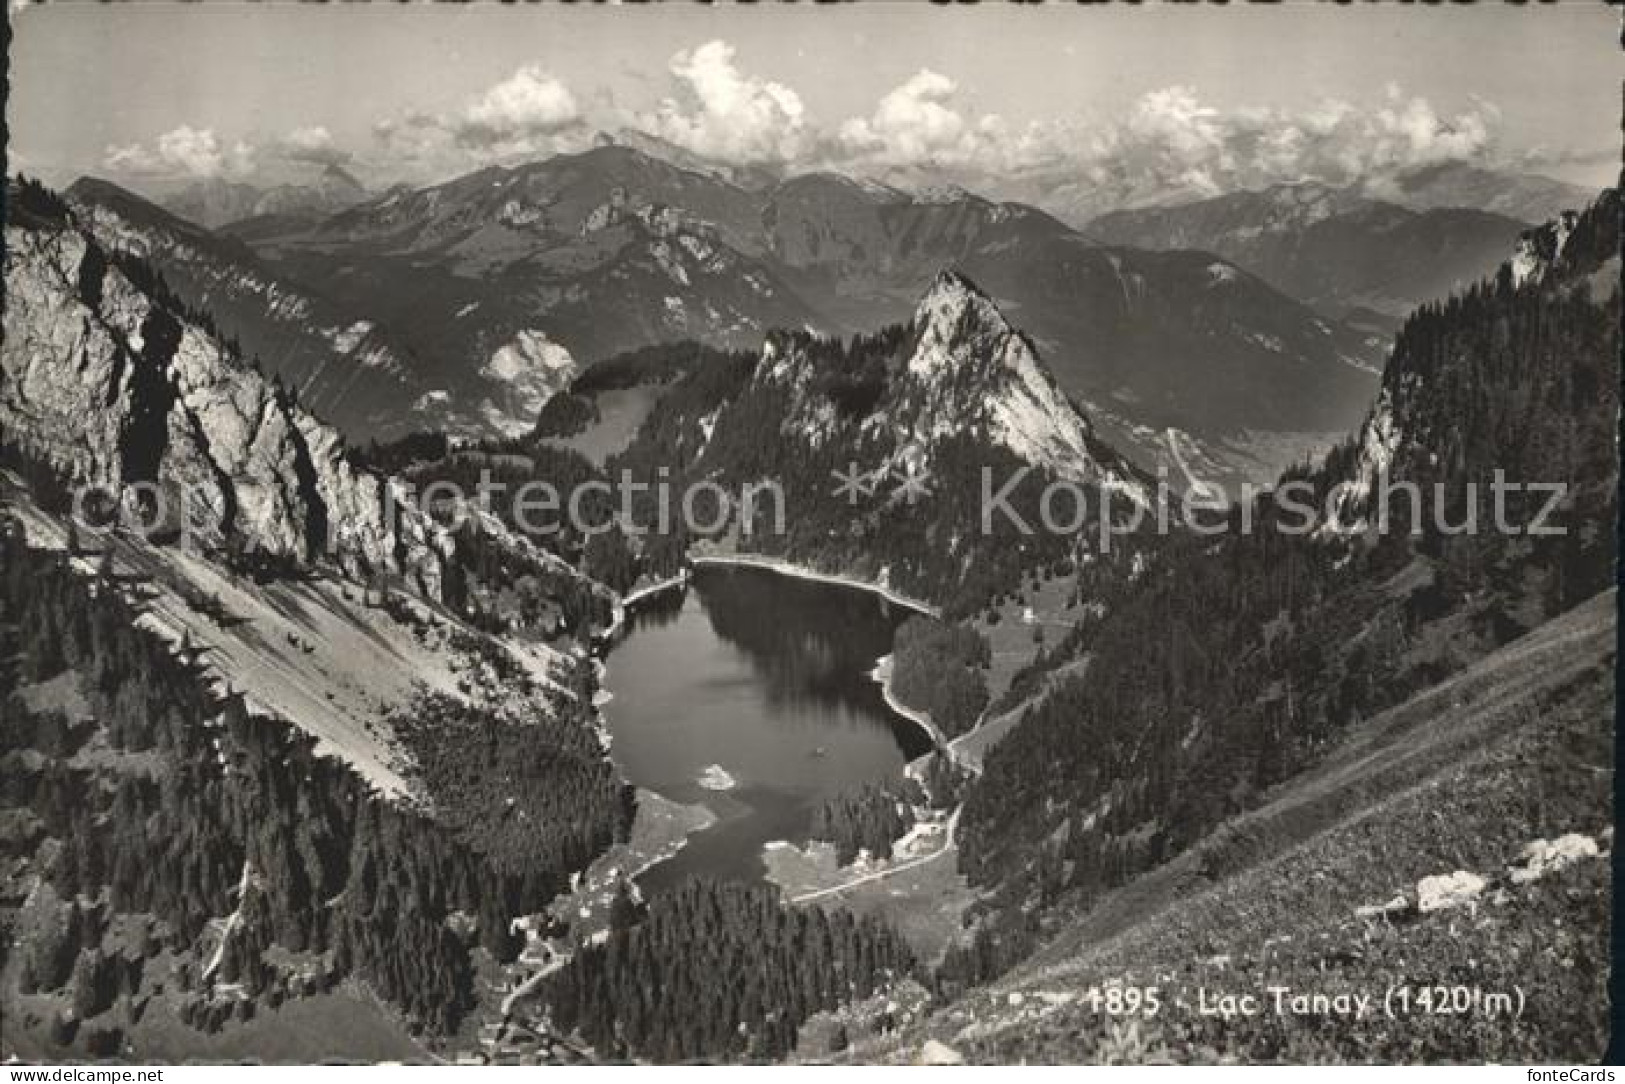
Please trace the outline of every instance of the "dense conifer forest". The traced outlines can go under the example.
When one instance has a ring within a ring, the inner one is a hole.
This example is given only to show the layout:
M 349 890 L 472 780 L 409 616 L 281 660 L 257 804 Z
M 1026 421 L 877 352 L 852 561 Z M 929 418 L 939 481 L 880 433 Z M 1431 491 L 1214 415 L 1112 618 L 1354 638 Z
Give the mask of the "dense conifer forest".
M 663 1063 L 718 1059 L 776 1060 L 793 1050 L 799 1027 L 810 1015 L 868 995 L 914 970 L 913 956 L 901 938 L 874 919 L 812 906 L 786 907 L 776 891 L 758 886 L 694 881 L 657 895 L 637 922 L 615 929 L 604 944 L 583 950 L 548 984 L 544 994 L 554 1027 L 580 1033 L 603 1057 L 640 1057 Z
M 918 790 L 899 784 L 884 785 L 870 784 L 853 791 L 844 792 L 827 800 L 815 810 L 809 832 L 812 839 L 829 841 L 835 846 L 838 864 L 845 866 L 853 862 L 861 851 L 867 851 L 872 858 L 891 859 L 894 842 L 908 832 L 915 821 L 908 802 L 897 790 Z
M 928 712 L 943 735 L 950 739 L 974 727 L 987 705 L 988 695 L 984 671 L 990 661 L 990 650 L 985 638 L 967 624 L 948 624 L 929 618 L 916 616 L 899 627 L 895 636 L 893 655 L 893 691 L 906 705 Z
M 604 755 L 585 709 L 556 718 L 506 719 L 444 697 L 430 697 L 395 715 L 391 728 L 410 756 L 414 780 L 419 782 L 437 821 L 454 829 L 470 848 L 515 877 L 546 877 L 548 871 L 580 870 L 612 843 L 626 838 L 634 811 L 633 794 Z M 550 897 L 565 886 L 561 880 L 550 878 L 537 885 L 522 886 L 522 899 L 510 901 L 517 915 L 520 903 Z

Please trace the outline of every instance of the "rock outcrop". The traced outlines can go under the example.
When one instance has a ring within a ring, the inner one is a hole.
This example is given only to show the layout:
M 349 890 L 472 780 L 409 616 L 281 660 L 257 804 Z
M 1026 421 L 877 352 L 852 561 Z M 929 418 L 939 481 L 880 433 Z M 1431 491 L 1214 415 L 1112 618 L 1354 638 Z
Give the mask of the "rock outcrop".
M 458 421 L 448 410 L 413 411 L 413 402 L 436 389 L 422 377 L 422 362 L 377 321 L 278 275 L 238 240 L 209 233 L 110 183 L 83 177 L 64 193 L 78 224 L 106 250 L 135 254 L 163 276 L 174 295 L 191 308 L 206 310 L 214 328 L 246 357 L 256 357 L 289 387 L 297 389 L 300 403 L 356 440 L 396 438 L 416 429 Z
M 962 273 L 941 271 L 920 300 L 911 324 L 912 344 L 902 362 L 885 375 L 878 401 L 861 424 L 860 443 L 890 449 L 886 465 L 908 469 L 930 468 L 934 449 L 948 437 L 962 433 L 1006 450 L 1022 461 L 1062 479 L 1120 488 L 1142 505 L 1148 498 L 1134 470 L 1119 454 L 1096 437 L 1089 421 L 1063 391 L 1028 339 L 1010 324 L 993 301 Z M 793 336 L 775 336 L 764 346 L 758 380 L 795 388 L 784 430 L 817 443 L 836 421 L 838 413 L 827 397 L 811 393 L 825 374 L 810 352 L 815 344 Z
M 140 259 L 106 250 L 65 209 L 55 216 L 17 216 L 7 229 L 5 339 L 0 355 L 0 432 L 6 441 L 50 462 L 72 480 L 106 486 L 148 531 L 184 532 L 188 540 L 206 548 L 232 548 L 298 564 L 332 561 L 353 575 L 400 573 L 425 594 L 438 598 L 451 540 L 412 505 L 398 485 L 352 466 L 339 434 L 298 407 L 291 396 L 242 360 L 212 329 L 208 320 L 185 309 Z

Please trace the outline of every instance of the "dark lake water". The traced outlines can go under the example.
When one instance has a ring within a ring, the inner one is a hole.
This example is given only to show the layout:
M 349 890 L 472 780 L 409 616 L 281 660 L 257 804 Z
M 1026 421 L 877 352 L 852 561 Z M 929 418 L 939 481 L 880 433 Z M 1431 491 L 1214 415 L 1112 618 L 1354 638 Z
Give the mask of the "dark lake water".
M 697 570 L 688 590 L 661 595 L 640 606 L 608 657 L 605 687 L 614 697 L 603 708 L 611 732 L 614 758 L 630 780 L 680 802 L 705 804 L 718 822 L 690 839 L 678 856 L 647 871 L 639 882 L 646 891 L 656 891 L 692 875 L 751 881 L 763 876 L 762 847 L 771 840 L 804 841 L 815 806 L 842 789 L 897 775 L 908 761 L 930 750 L 930 741 L 918 727 L 890 711 L 869 672 L 891 646 L 893 631 L 910 613 L 868 592 L 750 569 L 709 567 Z M 705 786 L 723 773 L 732 781 L 729 790 Z

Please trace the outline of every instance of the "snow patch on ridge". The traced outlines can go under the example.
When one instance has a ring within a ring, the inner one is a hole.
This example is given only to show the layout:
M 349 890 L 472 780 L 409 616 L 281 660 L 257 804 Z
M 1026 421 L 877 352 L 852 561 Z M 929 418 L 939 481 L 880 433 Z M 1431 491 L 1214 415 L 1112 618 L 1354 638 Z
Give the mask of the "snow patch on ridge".
M 496 394 L 483 400 L 481 411 L 486 421 L 507 436 L 521 436 L 531 429 L 539 412 L 549 399 L 568 386 L 578 371 L 575 360 L 565 348 L 549 339 L 544 331 L 526 328 L 492 354 L 480 371 L 484 378 L 500 386 Z
M 697 782 L 699 786 L 705 789 L 715 791 L 726 791 L 734 789 L 737 785 L 737 780 L 725 769 L 719 764 L 713 764 L 708 766 L 701 772 Z

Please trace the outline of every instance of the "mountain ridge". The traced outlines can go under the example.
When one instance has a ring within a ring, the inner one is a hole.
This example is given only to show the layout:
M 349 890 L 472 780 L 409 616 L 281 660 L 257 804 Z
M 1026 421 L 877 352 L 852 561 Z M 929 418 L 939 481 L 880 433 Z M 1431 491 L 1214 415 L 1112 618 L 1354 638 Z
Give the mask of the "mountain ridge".
M 1091 221 L 1087 231 L 1106 241 L 1152 248 L 1194 248 L 1210 251 L 1248 268 L 1290 295 L 1335 318 L 1374 312 L 1394 325 L 1423 301 L 1438 299 L 1492 271 L 1527 224 L 1473 208 L 1432 208 L 1416 211 L 1371 197 L 1360 190 L 1306 183 L 1238 193 L 1159 209 L 1114 212 Z
M 752 348 L 771 327 L 849 334 L 906 320 L 920 294 L 943 267 L 960 267 L 1000 301 L 1041 345 L 1067 392 L 1133 418 L 1118 436 L 1147 468 L 1166 455 L 1159 432 L 1169 424 L 1210 445 L 1220 459 L 1247 430 L 1298 433 L 1355 425 L 1369 395 L 1370 378 L 1346 371 L 1350 360 L 1375 372 L 1381 344 L 1365 334 L 1335 325 L 1247 274 L 1230 275 L 1224 290 L 1211 289 L 1205 256 L 1102 248 L 1036 207 L 994 202 L 959 190 L 928 197 L 828 174 L 801 175 L 760 191 L 663 163 L 629 147 L 612 146 L 515 167 L 495 167 L 427 189 L 378 197 L 306 231 L 250 238 L 260 255 L 298 280 L 311 282 L 439 354 L 476 368 L 521 330 L 541 331 L 583 363 L 670 338 L 696 338 L 724 348 Z M 1193 377 L 1221 369 L 1235 389 L 1222 403 L 1192 393 Z

